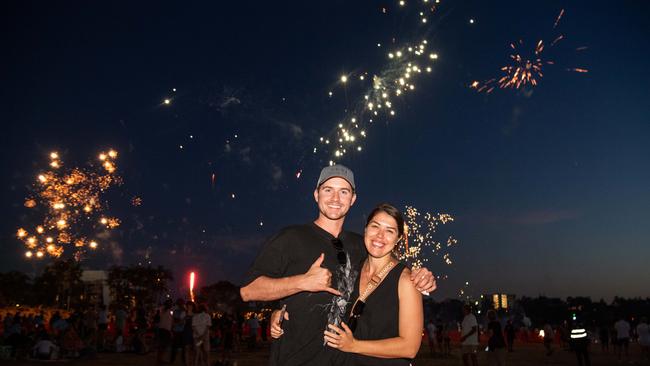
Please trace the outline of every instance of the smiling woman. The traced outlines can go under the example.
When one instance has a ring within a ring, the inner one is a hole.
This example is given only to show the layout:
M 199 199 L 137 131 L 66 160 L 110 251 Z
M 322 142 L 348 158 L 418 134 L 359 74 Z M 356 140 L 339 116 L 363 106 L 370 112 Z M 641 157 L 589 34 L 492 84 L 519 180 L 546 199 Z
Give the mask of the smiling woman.
M 357 298 L 350 310 L 348 322 L 340 325 L 330 324 L 324 334 L 327 345 L 345 352 L 337 363 L 353 365 L 359 364 L 370 365 L 408 365 L 420 348 L 423 319 L 422 297 L 410 280 L 410 270 L 394 256 L 393 252 L 403 235 L 404 221 L 400 212 L 393 205 L 381 204 L 374 209 L 369 216 L 365 229 L 364 240 L 368 254 L 351 298 Z

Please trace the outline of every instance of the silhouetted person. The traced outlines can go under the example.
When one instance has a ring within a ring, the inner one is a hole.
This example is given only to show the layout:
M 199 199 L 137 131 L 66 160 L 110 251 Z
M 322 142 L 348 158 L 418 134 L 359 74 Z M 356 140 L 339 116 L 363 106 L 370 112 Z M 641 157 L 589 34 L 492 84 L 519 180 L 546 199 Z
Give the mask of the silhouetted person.
M 479 343 L 479 335 L 478 324 L 476 318 L 472 313 L 470 305 L 464 305 L 463 309 L 464 317 L 461 326 L 461 353 L 464 366 L 470 366 L 470 360 L 472 366 L 478 366 L 477 356 Z
M 172 311 L 172 345 L 171 350 L 170 363 L 175 363 L 176 355 L 179 349 L 181 352 L 181 357 L 183 365 L 187 365 L 183 344 L 183 332 L 185 324 L 186 312 L 185 306 L 185 302 L 182 298 L 178 298 L 175 306 Z
M 599 340 L 601 344 L 601 350 L 604 352 L 608 352 L 609 348 L 609 344 L 610 336 L 609 327 L 606 325 L 602 324 L 599 328 Z
M 159 335 L 158 342 L 157 363 L 160 364 L 164 363 L 163 357 L 165 356 L 170 348 L 172 340 L 172 304 L 173 304 L 172 300 L 168 299 L 160 310 L 160 321 L 158 327 L 158 333 Z
M 544 336 L 543 340 L 544 346 L 546 350 L 546 355 L 549 356 L 553 353 L 552 343 L 553 343 L 554 336 L 554 332 L 552 326 L 547 322 L 546 322 L 543 328 L 544 332 Z
M 505 365 L 505 342 L 500 322 L 497 319 L 495 310 L 489 310 L 487 316 L 489 321 L 487 326 L 489 338 L 488 341 L 488 361 L 490 365 L 503 366 Z
M 441 319 L 437 317 L 435 325 L 436 329 L 436 341 L 438 345 L 439 352 L 444 355 L 448 355 L 445 351 L 444 342 L 445 327 Z
M 586 330 L 582 324 L 578 323 L 571 328 L 570 339 L 570 345 L 572 349 L 575 353 L 578 361 L 578 366 L 590 366 L 589 348 L 590 340 Z
M 620 360 L 622 356 L 622 351 L 625 350 L 625 357 L 628 358 L 628 352 L 630 336 L 630 332 L 631 328 L 629 322 L 622 316 L 614 325 L 617 334 L 618 354 L 618 359 Z
M 266 342 L 267 340 L 268 325 L 268 321 L 267 317 L 265 317 L 260 320 L 260 326 L 261 338 L 262 342 Z
M 436 331 L 436 327 L 432 319 L 429 319 L 429 320 L 426 325 L 425 329 L 427 337 L 428 343 L 429 348 L 431 356 L 435 356 L 435 345 Z
M 43 338 L 36 343 L 33 348 L 35 358 L 42 360 L 49 360 L 53 359 L 54 354 L 58 351 L 58 347 L 54 344 L 46 334 Z
M 193 336 L 195 348 L 195 354 L 194 365 L 206 366 L 210 365 L 210 346 L 211 348 L 210 339 L 210 330 L 212 319 L 207 312 L 207 307 L 204 303 L 197 306 L 197 312 L 193 315 L 192 320 Z
M 505 328 L 505 333 L 507 341 L 508 352 L 513 352 L 513 348 L 515 337 L 516 339 L 516 334 L 514 326 L 512 323 L 512 320 L 508 320 L 506 325 Z
M 650 361 L 650 326 L 648 323 L 647 317 L 643 316 L 641 319 L 639 324 L 637 325 L 636 330 L 638 338 L 638 342 L 641 347 L 641 354 L 642 360 Z

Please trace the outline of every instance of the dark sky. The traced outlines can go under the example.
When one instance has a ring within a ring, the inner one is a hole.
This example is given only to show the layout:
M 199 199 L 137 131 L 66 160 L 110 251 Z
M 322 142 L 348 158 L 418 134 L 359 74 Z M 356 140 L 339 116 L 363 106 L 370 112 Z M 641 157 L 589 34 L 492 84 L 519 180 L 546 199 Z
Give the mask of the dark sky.
M 112 147 L 119 151 L 118 167 L 125 184 L 108 193 L 109 213 L 123 221 L 83 263 L 86 268 L 104 268 L 113 264 L 149 263 L 171 267 L 181 283 L 189 269 L 196 269 L 203 284 L 222 279 L 239 282 L 262 242 L 283 226 L 312 220 L 317 214 L 311 195 L 319 170 L 331 157 L 318 143 L 363 97 L 362 87 L 340 85 L 341 74 L 377 73 L 387 65 L 387 50 L 426 38 L 438 56 L 431 74 L 418 78 L 416 91 L 395 102 L 396 117 L 378 119 L 369 128 L 362 152 L 349 154 L 340 161 L 355 170 L 359 196 L 345 226 L 361 232 L 365 213 L 381 201 L 452 214 L 456 220 L 439 233 L 439 241 L 451 233 L 460 243 L 449 251 L 454 263 L 446 266 L 439 256 L 429 255 L 429 269 L 450 277 L 439 283 L 438 299 L 456 296 L 467 280 L 472 295 L 495 291 L 526 295 L 614 297 L 648 295 L 650 176 L 649 24 L 650 6 L 642 1 L 598 2 L 443 1 L 425 26 L 418 22 L 415 0 L 401 10 L 395 1 L 365 1 L 152 3 L 114 2 L 11 2 L 3 4 L 2 23 L 2 170 L 1 269 L 38 273 L 47 261 L 25 260 L 23 246 L 15 237 L 16 228 L 37 225 L 38 219 L 22 204 L 37 173 L 47 167 L 49 151 L 58 150 L 66 164 L 83 166 L 100 151 Z M 529 50 L 541 38 L 549 42 L 560 33 L 566 38 L 542 54 L 549 61 L 538 86 L 478 93 L 467 85 L 498 76 L 510 53 L 509 43 L 521 39 Z M 566 12 L 555 30 L 552 25 L 561 8 Z M 128 204 L 133 196 L 142 197 L 142 206 Z M 573 66 L 589 69 L 588 73 L 568 72 Z

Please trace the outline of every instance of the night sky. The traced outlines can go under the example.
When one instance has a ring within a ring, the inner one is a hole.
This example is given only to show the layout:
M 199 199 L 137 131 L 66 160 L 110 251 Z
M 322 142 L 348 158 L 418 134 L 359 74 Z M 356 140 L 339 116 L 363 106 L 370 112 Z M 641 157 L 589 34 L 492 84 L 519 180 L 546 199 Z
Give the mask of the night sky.
M 431 74 L 419 76 L 415 91 L 394 101 L 396 117 L 378 118 L 367 129 L 362 152 L 350 152 L 340 160 L 357 174 L 358 198 L 346 221 L 347 230 L 362 231 L 366 213 L 379 202 L 416 206 L 421 211 L 450 213 L 456 219 L 437 234 L 439 241 L 452 234 L 460 243 L 449 251 L 454 264 L 446 266 L 440 256 L 429 255 L 428 268 L 450 278 L 440 281 L 434 299 L 456 297 L 467 280 L 471 296 L 495 291 L 523 295 L 614 297 L 648 295 L 650 248 L 650 102 L 649 3 L 640 1 L 498 1 L 442 1 L 425 26 L 419 23 L 414 0 L 401 9 L 395 1 L 358 1 L 153 3 L 12 1 L 3 5 L 2 16 L 2 172 L 1 271 L 18 270 L 37 274 L 50 259 L 26 260 L 24 245 L 15 237 L 17 228 L 35 226 L 39 219 L 23 205 L 37 174 L 47 168 L 49 151 L 58 151 L 67 166 L 85 166 L 103 149 L 119 150 L 118 168 L 125 184 L 106 193 L 107 213 L 122 219 L 122 225 L 100 240 L 100 249 L 87 255 L 82 264 L 90 270 L 137 263 L 167 266 L 174 270 L 176 290 L 183 288 L 188 270 L 198 270 L 199 286 L 223 279 L 239 283 L 263 241 L 285 225 L 311 221 L 318 215 L 311 195 L 320 169 L 330 161 L 332 152 L 319 143 L 364 97 L 357 76 L 366 70 L 371 76 L 387 64 L 387 51 L 405 42 L 426 38 L 438 56 Z M 556 64 L 546 65 L 538 86 L 479 93 L 468 87 L 473 81 L 501 76 L 500 67 L 509 62 L 510 43 L 521 39 L 530 50 L 539 39 L 550 41 L 559 33 L 566 38 L 542 54 Z M 357 75 L 354 81 L 342 86 L 340 75 Z M 552 26 L 561 8 L 566 10 L 556 30 Z M 588 74 L 566 71 L 575 67 L 589 69 Z M 142 198 L 142 206 L 131 205 L 132 197 Z

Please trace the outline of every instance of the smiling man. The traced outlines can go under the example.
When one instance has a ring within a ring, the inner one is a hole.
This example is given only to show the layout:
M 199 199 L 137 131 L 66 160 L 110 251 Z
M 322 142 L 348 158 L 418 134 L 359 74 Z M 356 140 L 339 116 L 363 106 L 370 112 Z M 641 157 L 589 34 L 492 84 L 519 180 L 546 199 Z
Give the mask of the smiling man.
M 345 216 L 356 200 L 356 189 L 353 172 L 342 165 L 323 167 L 313 194 L 319 210 L 318 218 L 310 224 L 290 226 L 282 230 L 264 245 L 249 271 L 246 283 L 240 290 L 243 301 L 270 301 L 282 299 L 291 318 L 283 323 L 283 336 L 272 344 L 270 365 L 329 365 L 333 355 L 336 351 L 324 346 L 322 332 L 333 318 L 340 318 L 345 313 L 356 278 L 360 262 L 367 254 L 361 235 L 343 230 Z M 411 279 L 420 291 L 435 291 L 435 281 L 431 272 L 424 268 L 412 271 Z

